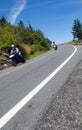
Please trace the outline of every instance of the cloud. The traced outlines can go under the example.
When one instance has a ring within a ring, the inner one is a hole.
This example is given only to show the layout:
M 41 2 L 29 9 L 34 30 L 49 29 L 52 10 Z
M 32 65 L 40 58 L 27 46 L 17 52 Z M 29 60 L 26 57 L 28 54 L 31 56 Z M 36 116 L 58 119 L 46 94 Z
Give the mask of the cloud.
M 26 4 L 26 0 L 17 0 L 17 3 L 16 1 L 15 5 L 11 10 L 10 17 L 9 15 L 8 21 L 12 24 L 14 24 L 16 20 L 16 19 L 20 14 L 23 9 L 24 9 Z

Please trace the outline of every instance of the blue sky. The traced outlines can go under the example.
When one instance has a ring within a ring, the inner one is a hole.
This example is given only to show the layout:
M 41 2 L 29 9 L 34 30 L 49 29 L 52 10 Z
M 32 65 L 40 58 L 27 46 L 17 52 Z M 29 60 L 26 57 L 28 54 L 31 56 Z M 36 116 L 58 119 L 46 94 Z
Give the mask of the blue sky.
M 82 0 L 42 0 L 44 1 L 38 0 L 0 0 L 0 18 L 3 16 L 10 22 L 15 25 L 17 25 L 21 19 L 26 27 L 27 25 L 28 27 L 28 20 L 34 29 L 39 29 L 43 32 L 45 37 L 51 39 L 49 40 L 54 41 L 58 44 L 68 42 L 72 40 L 73 38 L 72 33 L 72 29 L 74 21 L 74 19 L 78 19 L 77 18 L 82 22 Z

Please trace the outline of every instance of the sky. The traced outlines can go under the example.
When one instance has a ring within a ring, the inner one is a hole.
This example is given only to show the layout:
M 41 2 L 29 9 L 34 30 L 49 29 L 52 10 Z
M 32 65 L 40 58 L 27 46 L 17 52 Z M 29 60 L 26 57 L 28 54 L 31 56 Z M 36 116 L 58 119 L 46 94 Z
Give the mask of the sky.
M 41 0 L 43 1 L 39 0 L 0 0 L 0 19 L 3 15 L 5 17 L 7 21 L 16 26 L 17 26 L 20 20 L 23 22 L 26 27 L 28 27 L 29 22 L 31 25 L 35 30 L 40 29 L 43 33 L 45 37 L 49 39 L 53 42 L 54 41 L 58 44 L 66 43 L 72 40 L 73 40 L 72 29 L 74 22 L 74 20 L 78 18 L 82 24 L 82 0 Z

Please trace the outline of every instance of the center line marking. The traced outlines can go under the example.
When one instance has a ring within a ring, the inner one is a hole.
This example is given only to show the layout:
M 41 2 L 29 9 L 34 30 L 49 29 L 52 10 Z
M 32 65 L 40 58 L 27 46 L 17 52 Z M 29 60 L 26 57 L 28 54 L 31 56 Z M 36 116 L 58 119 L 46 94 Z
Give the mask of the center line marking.
M 29 102 L 42 88 L 56 75 L 65 65 L 74 55 L 77 51 L 77 48 L 73 46 L 74 47 L 74 51 L 62 64 L 58 67 L 46 78 L 37 86 L 35 87 L 37 88 L 35 88 L 27 95 L 18 103 L 11 109 L 2 117 L 0 119 L 0 128 L 2 128 L 15 114 Z

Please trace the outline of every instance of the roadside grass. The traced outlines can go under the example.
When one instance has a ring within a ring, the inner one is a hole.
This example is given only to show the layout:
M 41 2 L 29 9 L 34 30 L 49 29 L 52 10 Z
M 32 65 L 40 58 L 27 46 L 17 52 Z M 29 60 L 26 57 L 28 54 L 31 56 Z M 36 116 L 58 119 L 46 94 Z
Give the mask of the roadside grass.
M 29 59 L 37 57 L 47 52 L 48 51 L 39 51 L 35 52 L 35 53 L 30 55 L 29 58 Z

